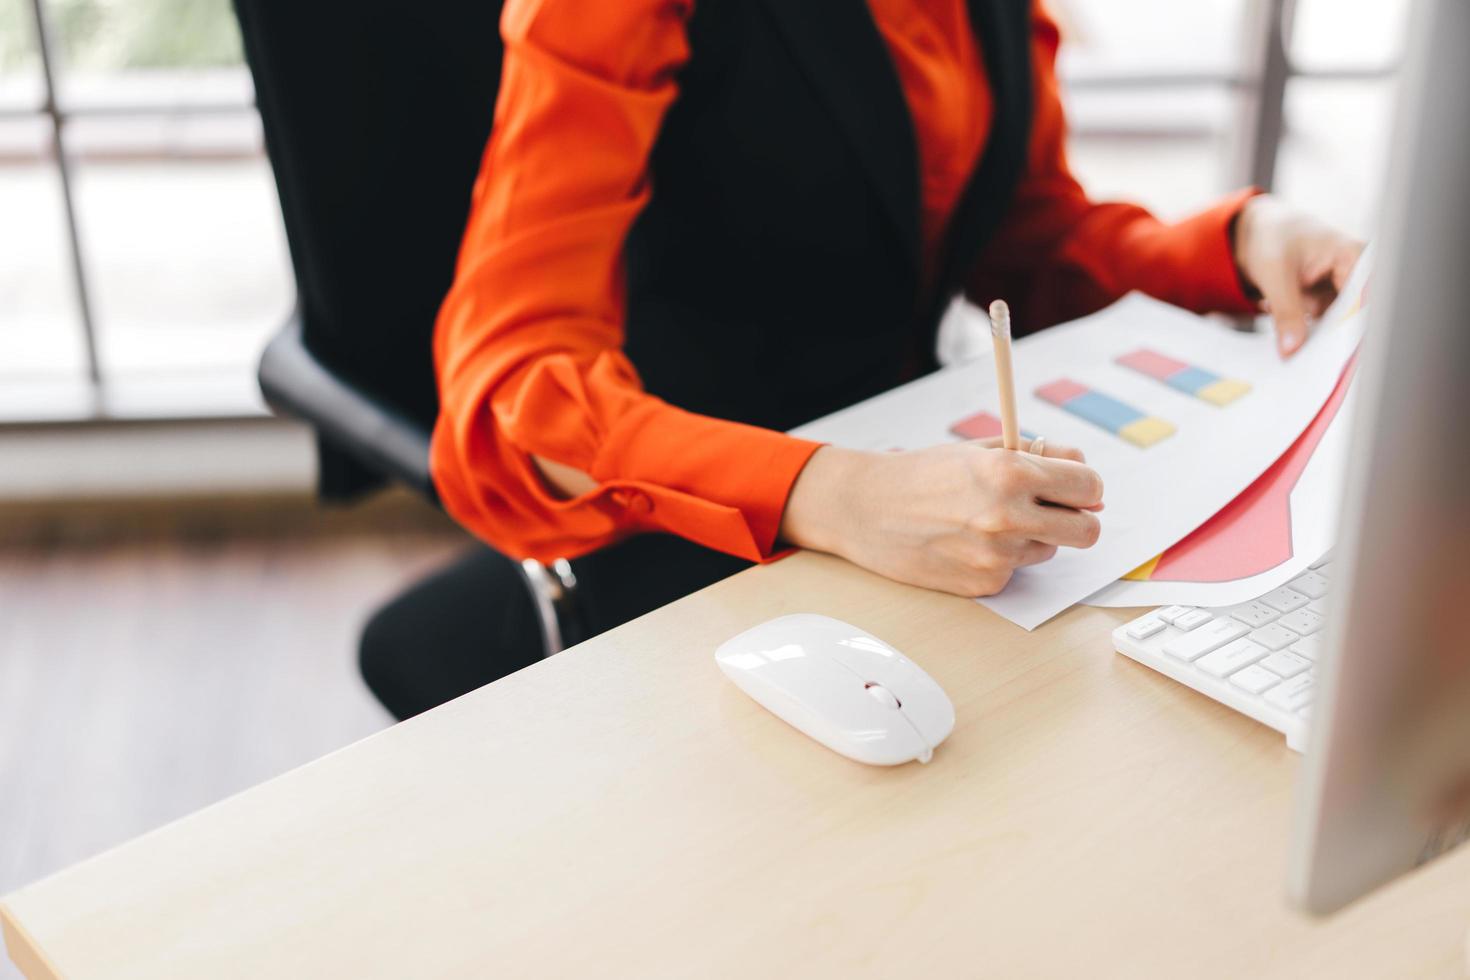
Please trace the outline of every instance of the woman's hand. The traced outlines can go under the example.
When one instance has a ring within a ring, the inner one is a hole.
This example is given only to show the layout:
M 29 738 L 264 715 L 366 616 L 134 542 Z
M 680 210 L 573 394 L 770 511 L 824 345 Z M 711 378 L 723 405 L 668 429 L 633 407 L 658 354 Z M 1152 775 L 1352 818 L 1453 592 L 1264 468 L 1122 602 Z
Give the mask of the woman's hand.
M 1273 315 L 1277 329 L 1277 346 L 1283 357 L 1293 354 L 1303 345 L 1309 333 L 1309 318 L 1319 317 L 1346 283 L 1364 247 L 1363 243 L 1339 232 L 1267 195 L 1249 199 L 1236 220 L 1234 235 L 1234 256 L 1245 281 L 1262 295 L 1265 308 Z
M 1080 451 L 1047 444 L 1044 456 L 998 448 L 996 439 L 897 453 L 870 453 L 823 446 L 812 456 L 791 490 L 781 525 L 781 538 L 795 545 L 836 554 L 891 579 L 965 596 L 991 595 L 1005 588 L 1016 568 L 1045 561 L 1061 546 L 1085 548 L 1097 542 L 1099 519 L 1088 511 L 1101 509 L 1103 484 L 1096 472 L 1084 465 Z

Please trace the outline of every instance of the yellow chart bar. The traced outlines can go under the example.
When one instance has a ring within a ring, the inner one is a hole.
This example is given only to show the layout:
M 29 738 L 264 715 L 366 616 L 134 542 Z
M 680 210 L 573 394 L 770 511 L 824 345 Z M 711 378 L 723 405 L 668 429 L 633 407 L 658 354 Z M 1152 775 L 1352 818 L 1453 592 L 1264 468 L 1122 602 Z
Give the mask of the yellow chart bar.
M 1172 423 L 1153 417 L 1146 417 L 1127 424 L 1117 431 L 1122 439 L 1142 448 L 1148 447 L 1176 433 L 1176 428 Z
M 1218 406 L 1225 406 L 1252 390 L 1249 383 L 1233 379 L 1223 379 L 1211 383 L 1199 389 L 1196 393 L 1197 397 Z

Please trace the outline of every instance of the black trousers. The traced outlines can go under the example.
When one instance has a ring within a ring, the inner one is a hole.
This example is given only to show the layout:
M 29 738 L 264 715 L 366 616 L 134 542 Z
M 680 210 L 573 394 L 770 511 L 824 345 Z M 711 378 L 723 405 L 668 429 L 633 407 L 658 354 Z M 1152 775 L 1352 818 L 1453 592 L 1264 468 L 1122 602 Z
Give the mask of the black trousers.
M 531 598 L 513 562 L 488 548 L 479 545 L 456 562 L 421 581 L 377 611 L 366 625 L 360 642 L 359 663 L 366 684 L 391 713 L 403 720 L 540 660 L 543 651 L 540 627 Z M 748 567 L 750 563 L 665 534 L 641 535 L 573 561 L 578 599 L 591 634 L 603 632 Z

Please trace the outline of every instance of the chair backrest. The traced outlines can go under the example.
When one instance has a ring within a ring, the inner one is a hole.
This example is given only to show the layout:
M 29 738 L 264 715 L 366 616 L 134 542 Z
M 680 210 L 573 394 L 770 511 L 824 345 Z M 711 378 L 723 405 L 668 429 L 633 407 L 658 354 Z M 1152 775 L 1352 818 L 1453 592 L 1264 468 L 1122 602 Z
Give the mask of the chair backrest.
M 502 58 L 498 0 L 360 0 L 350 3 L 315 0 L 234 0 L 275 175 L 297 284 L 301 336 L 306 348 L 326 369 L 389 411 L 428 431 L 438 410 L 431 360 L 431 337 L 436 311 L 449 285 L 468 210 L 471 189 L 491 126 Z M 340 458 L 323 460 L 323 494 L 344 497 L 382 480 L 380 475 Z

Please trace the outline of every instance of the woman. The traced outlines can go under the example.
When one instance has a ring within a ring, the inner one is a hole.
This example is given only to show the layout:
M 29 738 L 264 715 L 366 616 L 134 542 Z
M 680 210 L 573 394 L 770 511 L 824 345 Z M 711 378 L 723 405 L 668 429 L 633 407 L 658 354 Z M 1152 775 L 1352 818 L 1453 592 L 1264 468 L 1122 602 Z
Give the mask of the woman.
M 1044 455 L 1008 453 L 977 442 L 888 455 L 822 447 L 781 432 L 932 370 L 937 320 L 955 293 L 1007 298 L 1023 331 L 1083 315 L 1136 288 L 1194 311 L 1252 312 L 1261 296 L 1275 315 L 1283 356 L 1304 342 L 1308 323 L 1344 281 L 1360 245 L 1247 190 L 1184 222 L 1167 226 L 1133 205 L 1092 203 L 1068 171 L 1054 62 L 1059 32 L 1042 8 L 1022 0 L 509 0 L 502 16 L 505 55 L 501 91 L 454 283 L 441 310 L 435 346 L 442 406 L 431 455 L 435 482 L 451 515 L 503 554 L 547 560 L 571 557 L 594 629 L 605 629 L 792 545 L 831 552 L 896 580 L 970 596 L 999 591 L 1017 568 L 1096 541 L 1103 484 L 1075 450 L 1048 444 Z M 364 675 L 395 714 L 412 714 L 536 659 L 538 639 L 528 603 L 507 560 L 486 550 L 380 612 L 364 638 Z

